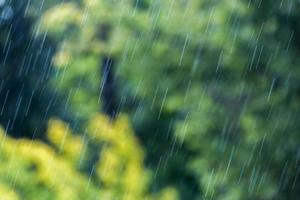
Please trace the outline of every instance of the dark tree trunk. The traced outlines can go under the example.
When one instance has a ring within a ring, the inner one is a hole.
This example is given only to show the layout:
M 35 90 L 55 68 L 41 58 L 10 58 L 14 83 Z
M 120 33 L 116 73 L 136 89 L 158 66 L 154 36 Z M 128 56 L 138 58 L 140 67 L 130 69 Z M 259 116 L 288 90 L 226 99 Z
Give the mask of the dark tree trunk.
M 117 110 L 116 90 L 115 76 L 114 71 L 114 61 L 112 58 L 108 57 L 104 57 L 102 61 L 102 80 L 101 91 L 102 99 L 103 111 L 109 116 L 113 119 L 116 115 L 118 111 Z

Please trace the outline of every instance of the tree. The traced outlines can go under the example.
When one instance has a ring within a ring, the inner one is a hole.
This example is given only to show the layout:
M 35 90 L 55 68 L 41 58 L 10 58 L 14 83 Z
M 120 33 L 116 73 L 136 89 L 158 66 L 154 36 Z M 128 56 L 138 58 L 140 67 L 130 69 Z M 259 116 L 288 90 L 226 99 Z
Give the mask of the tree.
M 192 190 L 187 187 L 181 191 L 181 198 L 198 199 L 253 199 L 296 198 L 300 195 L 295 189 L 299 182 L 293 175 L 297 174 L 297 157 L 299 138 L 296 133 L 298 129 L 297 120 L 299 108 L 299 71 L 296 67 L 299 61 L 297 57 L 300 45 L 295 36 L 299 31 L 297 2 L 271 1 L 195 1 L 102 1 L 84 0 L 79 3 L 69 2 L 52 8 L 44 15 L 43 22 L 44 28 L 58 41 L 63 41 L 55 57 L 55 64 L 60 70 L 57 87 L 70 92 L 70 103 L 73 112 L 77 112 L 80 104 L 80 110 L 88 110 L 81 116 L 82 120 L 96 110 L 101 102 L 97 103 L 99 87 L 104 80 L 97 80 L 101 75 L 101 60 L 108 57 L 114 60 L 115 74 L 119 82 L 118 96 L 120 109 L 129 113 L 139 136 L 148 150 L 147 154 L 150 158 L 147 163 L 154 170 L 163 164 L 167 170 L 158 171 L 160 179 L 154 184 L 153 188 L 160 184 L 175 184 L 179 190 L 181 185 L 193 185 Z M 78 82 L 78 76 L 85 84 L 80 84 L 74 91 L 69 89 Z M 178 175 L 178 163 L 182 164 L 179 181 L 173 178 Z

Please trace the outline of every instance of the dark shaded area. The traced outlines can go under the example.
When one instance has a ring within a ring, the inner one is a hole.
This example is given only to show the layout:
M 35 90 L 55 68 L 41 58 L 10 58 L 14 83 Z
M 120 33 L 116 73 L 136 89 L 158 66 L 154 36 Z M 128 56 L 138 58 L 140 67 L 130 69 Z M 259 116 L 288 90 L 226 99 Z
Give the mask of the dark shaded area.
M 34 18 L 27 15 L 26 10 L 26 4 L 19 1 L 14 1 L 13 3 L 3 7 L 2 9 L 9 9 L 11 13 L 4 19 L 3 17 L 0 26 L 0 114 L 0 123 L 5 126 L 8 132 L 14 136 L 19 137 L 42 137 L 42 134 L 45 130 L 45 126 L 49 117 L 56 111 L 56 97 L 55 92 L 50 89 L 48 83 L 51 73 L 51 59 L 54 52 L 51 42 L 47 39 L 46 34 L 39 36 L 32 34 Z
M 187 169 L 185 164 L 193 157 L 195 152 L 190 151 L 180 142 L 174 137 L 174 120 L 176 117 L 176 113 L 162 112 L 158 120 L 159 107 L 152 110 L 148 110 L 148 115 L 143 118 L 138 120 L 135 124 L 140 124 L 136 128 L 139 138 L 142 142 L 144 147 L 147 149 L 146 166 L 152 169 L 155 174 L 155 177 L 151 188 L 155 191 L 168 186 L 171 185 L 176 187 L 181 195 L 181 199 L 192 199 L 197 194 L 203 193 L 198 189 L 200 188 L 197 180 Z
M 102 75 L 101 92 L 103 107 L 103 111 L 109 116 L 113 119 L 117 115 L 118 111 L 118 107 L 116 93 L 116 86 L 114 70 L 114 61 L 112 58 L 108 57 L 104 57 L 102 61 Z

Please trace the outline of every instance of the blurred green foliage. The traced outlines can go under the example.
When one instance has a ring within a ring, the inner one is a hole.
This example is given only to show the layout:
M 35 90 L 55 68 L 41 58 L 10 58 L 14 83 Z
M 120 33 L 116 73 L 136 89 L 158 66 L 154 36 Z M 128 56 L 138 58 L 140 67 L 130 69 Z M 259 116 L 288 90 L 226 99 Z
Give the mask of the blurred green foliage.
M 47 0 L 44 8 L 38 9 L 39 2 L 33 3 L 32 12 L 39 10 L 42 14 L 32 30 L 38 45 L 43 37 L 52 44 L 51 77 L 40 86 L 47 86 L 46 92 L 54 91 L 58 110 L 55 115 L 68 121 L 69 126 L 57 120 L 49 121 L 47 140 L 52 146 L 33 140 L 32 145 L 42 145 L 54 152 L 53 157 L 68 166 L 67 178 L 53 183 L 58 189 L 65 185 L 70 186 L 63 195 L 74 195 L 74 197 L 55 196 L 60 190 L 50 192 L 48 186 L 26 182 L 26 187 L 15 192 L 5 183 L 2 190 L 16 199 L 19 194 L 29 195 L 35 191 L 55 199 L 92 198 L 101 196 L 105 199 L 226 199 L 230 200 L 249 199 L 253 200 L 290 199 L 300 199 L 298 175 L 299 171 L 299 119 L 300 80 L 299 61 L 300 10 L 298 1 L 266 0 L 181 0 L 156 1 L 148 0 L 75 0 L 56 3 Z M 114 109 L 118 112 L 127 113 L 130 120 L 120 116 L 114 119 L 97 113 L 106 111 L 107 102 L 105 87 L 115 94 Z M 3 168 L 7 174 L 12 173 L 10 184 L 19 168 L 23 177 L 37 177 L 36 167 L 28 167 L 35 172 L 28 173 L 25 164 L 17 163 L 15 169 Z M 0 31 L 0 46 L 5 50 L 5 40 L 9 25 Z M 26 162 L 30 157 L 21 150 L 7 159 L 15 157 Z M 13 145 L 31 142 L 7 138 Z M 112 71 L 109 78 L 113 85 L 108 85 L 107 68 Z M 30 156 L 41 154 L 44 150 L 36 150 Z M 132 122 L 137 138 L 129 127 Z M 84 134 L 72 134 L 71 128 Z M 32 92 L 32 87 L 29 83 L 25 88 Z M 13 105 L 13 110 L 5 113 L 11 115 L 16 110 Z M 47 171 L 48 181 L 54 177 Z M 138 142 L 138 138 L 145 148 L 145 153 Z M 33 108 L 39 117 L 42 112 Z M 54 172 L 64 171 L 63 166 Z M 40 77 L 42 72 L 37 72 L 35 76 Z M 50 103 L 44 99 L 40 103 Z M 15 180 L 14 185 L 22 184 Z M 21 101 L 14 95 L 15 101 Z M 29 53 L 24 53 L 27 59 Z

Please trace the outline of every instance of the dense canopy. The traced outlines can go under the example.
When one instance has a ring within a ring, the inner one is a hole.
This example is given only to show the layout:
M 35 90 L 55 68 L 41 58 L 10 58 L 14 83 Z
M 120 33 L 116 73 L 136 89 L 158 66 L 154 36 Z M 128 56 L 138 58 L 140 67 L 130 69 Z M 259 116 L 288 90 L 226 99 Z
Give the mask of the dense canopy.
M 295 0 L 145 0 L 76 0 L 60 1 L 0 0 L 0 123 L 3 127 L 0 138 L 0 195 L 10 199 L 159 199 L 164 200 L 185 199 L 248 200 L 300 199 L 299 163 L 300 149 L 299 120 L 300 102 L 300 2 Z

